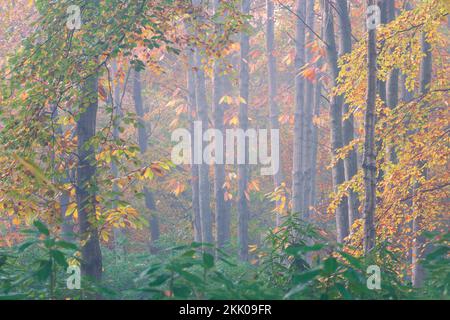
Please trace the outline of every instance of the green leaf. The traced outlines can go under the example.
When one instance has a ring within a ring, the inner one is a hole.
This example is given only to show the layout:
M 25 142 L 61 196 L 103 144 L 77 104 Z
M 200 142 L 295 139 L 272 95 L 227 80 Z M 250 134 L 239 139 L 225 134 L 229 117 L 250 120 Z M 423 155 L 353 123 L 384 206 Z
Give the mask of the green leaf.
M 48 229 L 41 221 L 37 220 L 35 220 L 33 224 L 38 230 L 41 234 L 43 234 L 47 236 L 50 234 Z
M 65 268 L 69 267 L 68 266 L 68 264 L 64 255 L 61 251 L 56 250 L 52 250 L 51 249 L 50 254 L 54 259 L 56 262 L 56 263 Z
M 170 277 L 170 275 L 168 274 L 164 274 L 160 275 L 153 281 L 149 283 L 149 285 L 150 287 L 155 286 L 159 286 L 166 282 Z
M 211 254 L 207 253 L 203 253 L 203 262 L 204 266 L 206 269 L 210 269 L 214 267 L 214 258 Z
M 19 246 L 18 250 L 19 252 L 23 252 L 29 247 L 38 242 L 34 240 L 30 241 L 24 243 Z
M 341 251 L 342 252 L 339 252 L 341 256 L 347 260 L 352 266 L 360 270 L 364 269 L 363 268 L 361 263 L 358 259 L 351 255 L 345 252 Z
M 327 274 L 331 274 L 335 272 L 337 270 L 338 266 L 337 260 L 333 257 L 330 257 L 325 260 L 323 265 L 324 267 L 323 271 Z
M 74 250 L 78 250 L 78 248 L 76 244 L 70 242 L 64 241 L 58 241 L 54 244 L 59 247 L 65 249 Z

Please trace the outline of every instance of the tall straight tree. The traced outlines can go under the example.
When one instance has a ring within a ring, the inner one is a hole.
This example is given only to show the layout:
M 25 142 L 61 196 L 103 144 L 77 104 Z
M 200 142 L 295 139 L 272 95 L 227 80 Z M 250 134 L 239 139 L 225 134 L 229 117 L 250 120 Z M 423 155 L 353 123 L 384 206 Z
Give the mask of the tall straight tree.
M 79 222 L 79 231 L 82 244 L 81 253 L 82 258 L 81 267 L 81 273 L 95 281 L 100 281 L 102 277 L 102 256 L 100 247 L 98 230 L 96 224 L 96 172 L 95 149 L 91 139 L 95 136 L 96 128 L 96 120 L 99 100 L 98 99 L 98 87 L 99 75 L 97 70 L 88 76 L 83 85 L 82 95 L 80 104 L 80 108 L 76 125 L 77 147 L 78 161 L 77 165 L 76 194 Z M 94 0 L 86 5 L 86 16 L 93 18 L 99 7 L 99 0 Z M 97 62 L 99 58 L 90 56 L 85 56 L 86 62 L 91 61 Z M 86 42 L 86 46 L 91 45 Z
M 376 36 L 376 27 L 371 27 L 368 31 L 367 51 L 368 55 L 367 62 L 368 66 L 367 71 L 367 92 L 365 118 L 364 124 L 365 134 L 363 160 L 363 164 L 365 199 L 363 215 L 364 223 L 364 236 L 363 243 L 364 251 L 366 254 L 375 246 L 375 226 L 374 222 L 376 205 L 376 191 L 377 177 L 375 139 L 376 105 L 377 77 L 377 59 Z M 367 0 L 367 7 L 375 5 L 375 0 Z
M 332 151 L 332 156 L 335 161 L 332 171 L 333 188 L 336 192 L 341 184 L 345 181 L 345 171 L 343 161 L 336 157 L 337 152 L 343 145 L 342 120 L 342 110 L 343 100 L 342 96 L 331 95 L 330 100 L 331 139 Z M 331 72 L 331 87 L 335 87 L 337 78 L 339 74 L 338 59 L 338 55 L 336 45 L 334 27 L 334 21 L 331 3 L 327 0 L 323 0 L 322 4 L 323 10 L 323 25 L 324 38 L 326 45 L 326 54 L 328 67 Z M 341 243 L 349 233 L 348 204 L 346 196 L 344 197 L 336 209 L 336 219 L 337 241 Z
M 350 53 L 352 49 L 352 34 L 351 24 L 348 7 L 348 1 L 337 1 L 336 5 L 337 5 L 338 16 L 340 28 L 340 56 Z M 344 146 L 349 145 L 354 139 L 354 119 L 353 114 L 349 114 L 349 106 L 345 102 L 343 105 L 343 113 L 344 117 L 343 124 L 343 142 Z M 358 169 L 357 166 L 357 154 L 355 148 L 352 148 L 348 153 L 347 157 L 344 159 L 345 179 L 349 182 L 356 174 Z M 359 202 L 358 195 L 353 189 L 349 190 L 348 203 L 349 229 L 357 218 L 359 218 Z
M 249 210 L 246 192 L 249 179 L 248 157 L 249 151 L 249 147 L 247 143 L 245 145 L 245 164 L 240 164 L 238 168 L 238 197 L 237 201 L 238 211 L 238 232 L 239 254 L 239 258 L 244 261 L 248 260 L 248 236 Z M 245 29 L 240 35 L 240 63 L 239 86 L 240 97 L 239 116 L 239 125 L 242 130 L 246 131 L 248 128 L 248 114 L 249 92 L 249 55 L 250 43 L 248 34 Z M 242 0 L 241 5 L 241 11 L 243 15 L 248 15 L 250 12 L 250 0 Z
M 230 213 L 228 209 L 229 208 L 225 200 L 225 189 L 224 185 L 225 181 L 225 165 L 222 163 L 216 163 L 214 166 L 214 182 L 215 204 L 216 238 L 218 248 L 222 248 L 230 240 Z M 214 64 L 213 77 L 213 109 L 214 127 L 223 134 L 225 133 L 224 126 L 224 111 L 227 107 L 226 103 L 224 103 L 222 99 L 227 93 L 225 90 L 226 75 L 223 75 L 226 71 L 224 58 L 217 58 Z M 220 16 L 221 0 L 214 0 L 214 12 L 216 16 Z M 216 30 L 215 31 L 217 36 L 220 37 L 223 30 L 223 28 L 220 21 L 215 26 Z M 216 145 L 216 148 L 220 148 L 224 151 L 224 145 L 222 140 L 222 145 Z M 216 144 L 220 143 L 218 138 Z
M 387 106 L 391 109 L 395 109 L 398 103 L 399 89 L 399 76 L 400 72 L 398 68 L 394 68 L 389 74 L 387 82 Z M 387 21 L 388 23 L 394 20 L 396 15 L 395 8 L 395 1 L 387 1 Z M 388 146 L 388 150 L 387 151 L 389 159 L 393 163 L 397 162 L 397 156 L 395 150 L 392 146 Z
M 194 155 L 194 123 L 197 114 L 196 107 L 195 78 L 194 67 L 195 69 L 194 52 L 192 48 L 188 48 L 188 66 L 187 77 L 188 105 L 189 117 L 191 140 L 191 155 Z M 194 241 L 198 242 L 202 242 L 201 225 L 201 220 L 199 204 L 199 169 L 198 165 L 192 162 L 191 167 L 191 181 L 190 181 L 192 192 L 192 208 L 193 216 L 192 216 L 194 235 Z
M 144 157 L 148 149 L 148 135 L 144 119 L 144 109 L 142 95 L 142 90 L 141 75 L 139 71 L 134 71 L 133 76 L 133 97 L 136 114 L 138 118 L 138 142 L 141 153 Z M 157 210 L 153 194 L 149 188 L 144 187 L 144 198 L 146 207 L 149 211 L 150 236 L 149 247 L 151 252 L 157 252 L 155 244 L 160 239 L 159 220 L 155 210 Z
M 118 140 L 120 135 L 119 126 L 120 126 L 121 110 L 121 91 L 120 78 L 118 75 L 118 67 L 117 62 L 115 59 L 112 63 L 112 69 L 113 91 L 112 96 L 109 97 L 111 104 L 113 108 L 113 117 L 114 115 L 113 124 L 113 136 L 114 140 Z M 119 175 L 119 171 L 116 163 L 113 160 L 111 163 L 111 173 L 114 179 L 117 179 Z M 114 227 L 114 245 L 115 249 L 118 249 L 118 242 L 120 235 L 120 229 Z M 118 196 L 119 190 L 117 183 L 113 183 L 112 189 L 115 194 L 114 196 L 114 200 L 118 200 Z M 114 201 L 111 208 L 117 208 L 117 203 Z
M 301 68 L 305 63 L 305 27 L 304 23 L 306 6 L 306 2 L 303 0 L 297 0 L 296 5 L 296 26 L 295 49 L 295 98 L 294 121 L 294 135 L 293 156 L 292 191 L 292 211 L 297 214 L 303 215 L 304 194 L 303 173 L 304 168 L 303 149 L 304 142 L 303 144 L 304 104 L 304 79 L 300 72 Z
M 279 130 L 279 108 L 277 102 L 277 73 L 275 51 L 275 36 L 274 32 L 275 26 L 274 4 L 272 0 L 266 0 L 267 25 L 266 36 L 266 41 L 268 64 L 269 101 L 270 123 L 272 130 Z M 281 185 L 283 179 L 280 154 L 277 155 L 272 155 L 272 161 L 276 161 L 280 164 L 278 172 L 274 173 L 274 187 L 277 188 Z M 276 217 L 276 225 L 280 225 L 280 214 L 278 213 Z M 278 159 L 273 159 L 278 156 Z
M 423 235 L 421 235 L 422 231 L 422 225 L 424 218 L 423 213 L 418 211 L 413 221 L 413 232 L 415 236 L 412 252 L 412 279 L 414 287 L 421 287 L 425 278 L 425 274 L 422 262 L 426 252 L 425 239 Z M 428 93 L 432 77 L 432 49 L 431 45 L 427 40 L 427 35 L 422 32 L 421 39 L 421 44 L 423 56 L 421 63 L 420 80 L 420 93 L 424 95 Z M 423 161 L 419 161 L 418 167 L 421 168 L 423 177 L 427 179 L 428 172 Z
M 196 105 L 198 118 L 202 128 L 198 128 L 200 133 L 197 141 L 195 141 L 195 145 L 197 148 L 194 153 L 194 162 L 199 163 L 199 204 L 201 221 L 202 241 L 204 243 L 213 243 L 212 218 L 210 203 L 210 188 L 209 165 L 203 162 L 203 156 L 204 145 L 203 140 L 203 133 L 209 128 L 208 108 L 208 104 L 206 96 L 206 87 L 205 70 L 203 66 L 201 49 L 198 45 L 195 50 L 195 85 Z M 196 18 L 198 24 L 202 24 L 204 19 L 202 16 L 204 12 L 201 12 L 201 0 L 193 0 L 193 3 L 198 12 Z M 202 159 L 195 159 L 195 155 L 199 156 Z
M 303 124 L 304 139 L 302 139 L 303 145 L 303 161 L 304 197 L 304 201 L 302 206 L 303 210 L 303 217 L 308 218 L 310 214 L 310 207 L 312 203 L 312 175 L 313 165 L 312 161 L 313 137 L 313 122 L 314 100 L 314 84 L 312 79 L 305 79 L 304 104 L 304 119 Z M 314 28 L 314 0 L 306 0 L 306 24 L 310 28 Z M 313 57 L 312 52 L 309 48 L 308 44 L 312 41 L 313 37 L 312 33 L 308 31 L 305 45 L 305 62 L 309 63 Z

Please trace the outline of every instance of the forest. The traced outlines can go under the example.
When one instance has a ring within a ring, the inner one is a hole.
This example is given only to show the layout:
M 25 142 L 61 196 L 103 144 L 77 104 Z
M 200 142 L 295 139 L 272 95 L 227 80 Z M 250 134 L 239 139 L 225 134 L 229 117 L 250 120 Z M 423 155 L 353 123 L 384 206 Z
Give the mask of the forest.
M 0 0 L 0 300 L 450 300 L 450 169 L 450 104 L 449 0 Z

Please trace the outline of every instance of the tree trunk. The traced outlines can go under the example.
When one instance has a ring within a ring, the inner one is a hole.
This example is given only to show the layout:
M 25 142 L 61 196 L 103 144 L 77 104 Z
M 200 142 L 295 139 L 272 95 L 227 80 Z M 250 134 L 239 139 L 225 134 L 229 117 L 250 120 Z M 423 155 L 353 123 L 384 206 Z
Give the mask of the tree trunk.
M 274 54 L 275 48 L 274 29 L 275 25 L 274 4 L 272 0 L 266 0 L 267 19 L 266 42 L 267 49 L 268 65 L 269 100 L 270 122 L 271 130 L 279 130 L 279 108 L 276 101 L 277 97 L 277 81 L 276 58 Z M 277 188 L 281 185 L 283 179 L 280 154 L 277 155 L 272 155 L 272 161 L 276 161 L 280 164 L 278 172 L 274 173 L 274 187 Z M 276 225 L 280 225 L 280 213 L 277 213 L 276 220 Z M 276 203 L 278 208 L 280 203 Z M 278 156 L 277 160 L 273 159 Z
M 202 160 L 199 166 L 199 203 L 201 220 L 202 242 L 211 244 L 213 243 L 212 222 L 212 218 L 210 204 L 210 198 L 209 165 Z M 201 59 L 201 55 L 198 48 L 196 50 L 196 102 L 199 119 L 202 125 L 201 133 L 200 137 L 203 137 L 203 134 L 207 129 L 209 125 L 208 112 L 208 107 L 206 97 L 206 93 L 205 74 Z M 201 157 L 204 145 L 203 140 L 195 142 L 201 146 Z
M 337 7 L 341 34 L 340 39 L 340 56 L 351 52 L 352 48 L 352 38 L 351 31 L 352 33 L 350 18 L 348 10 L 348 1 L 337 1 Z M 344 146 L 349 145 L 354 139 L 354 119 L 353 114 L 348 115 L 349 111 L 349 106 L 344 102 L 343 109 L 343 114 L 347 116 L 347 118 L 343 120 L 343 142 Z M 344 161 L 345 177 L 346 181 L 350 181 L 356 174 L 358 169 L 357 166 L 357 154 L 354 147 L 348 154 Z M 358 194 L 350 188 L 348 202 L 349 228 L 350 230 L 355 220 L 359 218 L 359 204 Z
M 294 123 L 293 163 L 292 180 L 292 210 L 294 214 L 303 215 L 304 196 L 303 173 L 304 169 L 303 144 L 304 104 L 304 94 L 305 82 L 303 76 L 300 75 L 300 70 L 305 63 L 305 26 L 301 19 L 305 20 L 306 2 L 302 0 L 297 0 L 296 7 L 296 39 L 295 48 L 296 52 L 295 57 L 295 100 Z
M 312 149 L 312 158 L 311 162 L 312 164 L 311 187 L 311 205 L 316 207 L 317 201 L 317 196 L 316 192 L 317 188 L 316 184 L 317 168 L 318 151 L 319 133 L 319 129 L 318 125 L 313 125 L 313 135 L 312 140 L 313 138 Z M 314 90 L 314 115 L 317 119 L 320 115 L 321 101 L 322 87 L 322 83 L 319 81 L 317 81 Z M 322 64 L 318 61 L 318 67 Z
M 387 84 L 387 106 L 391 109 L 395 109 L 398 103 L 399 85 L 399 69 L 395 68 L 390 73 L 388 77 Z M 389 23 L 395 19 L 395 5 L 394 1 L 388 1 L 387 6 L 387 22 Z M 390 162 L 397 163 L 397 156 L 394 147 L 390 145 L 387 150 L 388 157 Z
M 116 83 L 113 89 L 113 97 L 109 97 L 112 101 L 114 119 L 113 122 L 113 138 L 118 141 L 119 137 L 119 129 L 121 113 L 121 90 L 120 81 L 118 75 L 118 69 L 117 62 L 113 61 L 112 65 L 113 71 L 113 79 Z M 117 250 L 119 246 L 119 238 L 121 235 L 121 230 L 118 228 L 114 228 L 114 249 Z M 119 175 L 117 165 L 113 160 L 111 163 L 111 173 L 114 179 L 117 179 Z M 117 202 L 118 196 L 119 189 L 116 183 L 113 183 L 113 192 L 115 193 L 114 197 Z M 113 202 L 112 208 L 115 209 L 117 208 L 117 203 Z
M 313 165 L 312 161 L 313 127 L 314 93 L 314 85 L 313 80 L 305 79 L 305 90 L 304 95 L 305 99 L 304 108 L 304 118 L 303 125 L 304 129 L 303 150 L 303 159 L 304 164 L 303 168 L 304 190 L 304 202 L 302 206 L 303 210 L 303 218 L 307 219 L 310 214 L 310 209 L 312 202 L 311 196 L 312 186 L 312 175 Z M 308 0 L 306 3 L 306 23 L 310 28 L 314 28 L 314 0 Z M 307 63 L 311 61 L 313 57 L 312 52 L 305 46 L 305 58 Z M 307 40 L 306 38 L 305 45 L 312 40 L 312 35 L 309 31 Z
M 81 108 L 78 119 L 76 123 L 77 147 L 79 161 L 77 167 L 77 184 L 76 193 L 79 221 L 79 229 L 82 243 L 84 244 L 81 249 L 82 257 L 81 268 L 82 274 L 94 281 L 100 281 L 102 276 L 102 258 L 96 221 L 96 173 L 95 150 L 90 141 L 95 135 L 96 125 L 96 118 L 98 106 L 98 74 L 93 74 L 88 78 L 84 84 Z
M 222 248 L 230 241 L 230 215 L 227 204 L 224 197 L 226 191 L 224 187 L 225 179 L 225 166 L 221 160 L 220 163 L 216 163 L 214 166 L 214 182 L 215 204 L 216 237 L 216 239 L 218 248 Z M 224 126 L 224 111 L 227 107 L 227 103 L 221 103 L 222 97 L 229 94 L 225 90 L 225 85 L 226 77 L 224 74 L 225 70 L 224 65 L 225 59 L 216 59 L 214 66 L 213 85 L 213 107 L 214 127 L 223 134 L 225 133 Z M 214 0 L 214 12 L 217 13 L 220 9 L 221 0 Z M 219 36 L 222 32 L 222 28 L 220 25 L 216 25 L 216 32 Z M 224 141 L 221 145 L 217 145 L 216 148 L 222 148 L 224 151 Z
M 133 88 L 133 97 L 135 108 L 136 114 L 138 118 L 138 142 L 140 149 L 141 153 L 144 157 L 148 149 L 148 136 L 146 127 L 143 119 L 144 115 L 144 110 L 142 96 L 142 87 L 141 82 L 140 73 L 136 71 L 133 72 L 134 77 Z M 149 248 L 152 253 L 156 253 L 157 249 L 155 245 L 160 238 L 159 221 L 156 211 L 157 210 L 153 194 L 147 187 L 144 187 L 144 191 L 145 203 L 146 207 L 149 211 L 150 237 Z
M 422 225 L 424 218 L 421 211 L 417 212 L 413 222 L 413 232 L 416 238 L 413 245 L 412 264 L 413 264 L 412 275 L 413 287 L 422 287 L 425 276 L 425 271 L 421 263 L 421 262 L 425 256 L 427 249 L 426 247 L 425 238 L 421 235 L 422 231 Z M 426 40 L 427 35 L 423 33 L 421 36 L 421 40 L 422 52 L 424 55 L 421 62 L 420 87 L 420 93 L 425 94 L 429 92 L 429 84 L 431 83 L 432 73 L 432 49 L 430 43 Z M 424 178 L 427 179 L 427 170 L 422 168 Z M 425 163 L 421 161 L 418 165 L 420 169 L 425 166 Z
M 195 80 L 194 67 L 195 67 L 194 54 L 193 50 L 189 48 L 188 51 L 188 60 L 189 62 L 187 76 L 188 103 L 189 111 L 189 116 L 191 139 L 191 154 L 193 157 L 194 151 L 194 122 L 197 116 L 196 107 Z M 199 203 L 199 169 L 198 165 L 192 162 L 191 167 L 191 177 L 192 201 L 192 208 L 193 216 L 192 216 L 194 235 L 194 242 L 202 242 L 201 225 L 201 221 Z
M 376 99 L 377 75 L 376 28 L 368 30 L 368 60 L 367 95 L 365 118 L 364 129 L 365 127 L 365 136 L 363 160 L 365 199 L 363 215 L 364 221 L 364 251 L 366 254 L 375 246 L 375 228 L 374 221 L 376 205 L 376 184 L 377 180 L 376 171 L 375 127 L 376 117 Z M 374 0 L 368 0 L 367 3 L 368 6 L 375 4 Z
M 246 194 L 249 178 L 248 157 L 249 151 L 249 147 L 246 141 L 245 150 L 245 164 L 240 164 L 238 168 L 238 197 L 237 201 L 238 213 L 238 233 L 239 255 L 240 260 L 244 261 L 248 260 L 248 238 L 249 208 Z M 240 36 L 240 70 L 239 89 L 241 100 L 239 108 L 239 126 L 245 132 L 248 128 L 248 113 L 249 91 L 249 48 L 250 50 L 249 36 L 246 32 L 242 32 Z M 250 11 L 250 0 L 242 0 L 241 7 L 241 14 L 248 15 Z
M 334 87 L 339 73 L 337 61 L 338 58 L 335 39 L 332 10 L 329 2 L 325 0 L 323 2 L 324 15 L 323 19 L 324 27 L 324 36 L 326 43 L 327 62 L 331 73 L 331 86 Z M 331 138 L 332 150 L 332 155 L 333 159 L 336 159 L 336 154 L 338 149 L 342 148 L 343 144 L 342 123 L 342 111 L 343 97 L 332 95 L 330 99 Z M 347 197 L 344 197 L 336 210 L 336 219 L 337 241 L 342 242 L 349 232 L 348 205 Z M 341 184 L 345 181 L 345 172 L 343 160 L 337 160 L 332 170 L 333 187 L 336 192 Z

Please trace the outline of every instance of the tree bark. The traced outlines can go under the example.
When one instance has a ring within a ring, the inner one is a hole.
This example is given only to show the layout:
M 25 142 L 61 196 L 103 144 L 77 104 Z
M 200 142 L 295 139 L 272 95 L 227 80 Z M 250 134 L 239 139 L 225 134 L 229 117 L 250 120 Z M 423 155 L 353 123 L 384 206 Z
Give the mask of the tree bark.
M 246 160 L 245 164 L 240 164 L 238 168 L 238 197 L 237 201 L 238 211 L 238 234 L 239 256 L 240 260 L 244 261 L 248 261 L 248 235 L 249 213 L 249 207 L 246 194 L 249 178 L 249 170 L 248 163 L 249 147 L 246 140 L 245 151 L 245 156 Z M 240 64 L 239 85 L 239 89 L 241 100 L 239 108 L 239 126 L 245 132 L 248 128 L 248 114 L 249 92 L 249 51 L 250 47 L 249 36 L 245 31 L 240 33 Z M 250 0 L 242 0 L 241 5 L 241 11 L 243 15 L 248 15 L 250 11 Z
M 341 1 L 337 1 L 337 7 L 341 34 L 340 39 L 340 56 L 350 53 L 352 49 L 351 23 L 348 8 L 348 1 Z M 354 119 L 353 114 L 349 114 L 349 107 L 345 102 L 343 105 L 343 115 L 348 117 L 343 120 L 343 142 L 344 146 L 349 145 L 354 139 Z M 352 189 L 349 190 L 348 204 L 349 228 L 350 229 L 355 220 L 359 218 L 359 204 L 358 194 Z M 346 181 L 350 181 L 356 174 L 358 169 L 357 166 L 357 154 L 354 147 L 348 154 L 344 161 L 345 177 Z
M 336 46 L 332 10 L 330 4 L 327 0 L 323 0 L 324 15 L 323 19 L 324 27 L 324 36 L 326 44 L 327 61 L 331 74 L 331 86 L 334 87 L 339 73 L 337 61 L 338 57 Z M 342 96 L 331 95 L 330 100 L 331 137 L 332 151 L 332 155 L 333 159 L 336 159 L 336 154 L 338 149 L 342 148 L 343 144 L 342 123 L 342 109 L 343 100 Z M 349 233 L 348 204 L 347 198 L 344 197 L 336 210 L 336 219 L 337 241 L 342 243 L 344 239 Z M 337 160 L 332 170 L 333 187 L 336 192 L 341 184 L 345 181 L 345 172 L 343 160 Z
M 201 220 L 202 242 L 211 244 L 213 243 L 212 222 L 212 218 L 210 204 L 210 198 L 209 165 L 201 161 L 199 168 L 199 203 Z M 203 137 L 203 134 L 207 129 L 209 125 L 208 112 L 208 107 L 206 97 L 205 73 L 202 64 L 201 54 L 198 48 L 196 50 L 196 101 L 198 117 L 202 124 L 201 137 Z M 204 145 L 203 141 L 196 141 L 202 146 L 201 151 Z
M 412 278 L 413 286 L 417 288 L 422 287 L 425 277 L 425 271 L 421 263 L 426 254 L 427 248 L 424 237 L 422 235 L 422 226 L 424 219 L 422 211 L 418 211 L 413 221 L 413 232 L 415 236 L 415 240 L 413 244 L 412 257 Z M 430 44 L 426 39 L 427 35 L 423 33 L 421 36 L 421 40 L 422 52 L 424 55 L 421 62 L 420 87 L 420 93 L 424 95 L 429 92 L 429 86 L 431 82 L 432 74 L 432 48 Z M 427 179 L 428 172 L 424 167 L 422 175 Z M 420 169 L 425 166 L 425 162 L 420 161 L 418 165 Z
M 190 47 L 188 50 L 188 63 L 187 82 L 188 98 L 189 116 L 191 139 L 191 154 L 193 157 L 194 151 L 194 122 L 197 116 L 196 105 L 195 80 L 194 67 L 195 69 L 194 52 Z M 192 210 L 193 214 L 192 219 L 193 223 L 194 237 L 194 242 L 202 242 L 200 209 L 199 206 L 199 169 L 198 165 L 192 162 L 191 167 L 191 181 L 190 181 L 192 192 Z
M 142 87 L 140 73 L 134 70 L 133 75 L 134 80 L 133 83 L 133 97 L 136 114 L 138 118 L 138 142 L 141 153 L 144 157 L 148 149 L 148 136 L 146 127 L 143 119 L 144 115 L 144 110 L 142 96 Z M 157 252 L 156 242 L 159 240 L 160 236 L 159 223 L 159 219 L 156 213 L 157 210 L 153 194 L 149 188 L 144 187 L 145 207 L 149 210 L 150 237 L 149 246 L 150 252 L 154 253 Z
M 365 136 L 363 160 L 365 199 L 363 215 L 364 221 L 364 252 L 367 254 L 375 245 L 375 228 L 374 221 L 376 205 L 376 184 L 377 180 L 376 169 L 375 129 L 376 115 L 376 99 L 377 75 L 376 28 L 368 30 L 368 59 L 367 96 L 364 129 L 365 127 Z M 376 4 L 374 0 L 368 0 L 367 3 L 368 6 Z
M 83 91 L 83 99 L 79 116 L 76 125 L 78 161 L 77 170 L 77 184 L 76 193 L 79 221 L 79 228 L 82 244 L 81 252 L 82 256 L 81 268 L 82 274 L 94 281 L 100 281 L 102 276 L 102 258 L 96 221 L 96 173 L 95 150 L 91 143 L 91 139 L 95 136 L 96 126 L 96 120 L 98 105 L 98 74 L 96 73 L 87 78 L 84 84 Z
M 217 247 L 222 248 L 230 241 L 230 215 L 227 204 L 225 200 L 225 190 L 224 186 L 225 180 L 225 166 L 221 160 L 222 163 L 216 163 L 214 166 L 214 182 L 215 204 L 216 237 Z M 223 134 L 225 133 L 224 126 L 224 110 L 229 106 L 225 103 L 221 102 L 222 97 L 228 94 L 225 89 L 226 76 L 224 74 L 225 70 L 224 65 L 225 59 L 216 59 L 214 66 L 213 85 L 213 109 L 214 127 Z M 221 0 L 214 0 L 214 12 L 216 13 L 220 10 Z M 222 32 L 222 28 L 219 23 L 216 27 L 216 32 L 219 36 Z M 224 150 L 224 142 L 220 145 L 215 146 Z
M 306 219 L 310 217 L 310 209 L 312 202 L 311 196 L 312 188 L 312 175 L 313 165 L 312 161 L 313 127 L 314 93 L 314 85 L 313 80 L 305 79 L 304 106 L 304 133 L 303 146 L 304 144 L 303 152 L 304 172 L 303 170 L 304 189 L 303 218 Z M 314 28 L 314 0 L 306 0 L 306 23 L 310 28 Z M 306 46 L 307 42 L 312 41 L 312 36 L 310 32 L 308 37 L 305 42 L 305 58 L 307 63 L 311 61 L 313 57 L 312 52 Z
M 274 54 L 275 48 L 274 30 L 275 26 L 274 4 L 272 0 L 266 0 L 267 25 L 266 36 L 266 41 L 268 64 L 269 101 L 270 121 L 271 130 L 279 130 L 279 108 L 276 100 L 277 98 L 277 79 L 276 58 Z M 272 161 L 276 161 L 280 164 L 278 172 L 274 173 L 274 186 L 276 190 L 281 184 L 283 179 L 280 154 L 277 155 L 272 155 Z M 276 225 L 278 226 L 281 220 L 280 213 L 277 213 L 276 218 Z M 273 159 L 278 156 L 277 160 Z M 277 202 L 277 207 L 280 205 Z
M 292 183 L 292 210 L 294 214 L 299 214 L 301 218 L 304 212 L 303 208 L 305 195 L 304 192 L 303 176 L 304 170 L 303 144 L 304 104 L 304 96 L 305 80 L 300 74 L 300 70 L 305 63 L 305 25 L 301 20 L 305 21 L 306 2 L 302 0 L 297 0 L 296 7 L 296 22 L 295 55 L 295 98 L 294 121 L 294 131 L 293 160 Z

